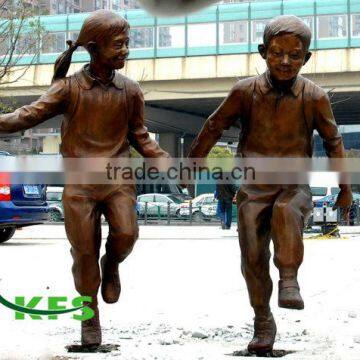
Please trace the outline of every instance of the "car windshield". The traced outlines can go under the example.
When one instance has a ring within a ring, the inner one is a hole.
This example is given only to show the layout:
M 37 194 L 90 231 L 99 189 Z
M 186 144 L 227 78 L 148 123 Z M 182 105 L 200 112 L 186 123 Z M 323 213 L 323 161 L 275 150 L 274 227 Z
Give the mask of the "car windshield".
M 139 202 L 153 202 L 154 200 L 154 195 L 143 195 L 145 196 L 140 196 L 138 199 Z
M 183 201 L 176 197 L 171 195 L 169 195 L 168 198 L 173 201 L 173 202 L 177 204 L 181 204 Z
M 325 187 L 311 187 L 311 192 L 313 196 L 326 196 L 327 192 L 327 188 Z
M 62 193 L 60 192 L 48 192 L 47 195 L 47 200 L 52 201 L 61 201 L 62 199 Z

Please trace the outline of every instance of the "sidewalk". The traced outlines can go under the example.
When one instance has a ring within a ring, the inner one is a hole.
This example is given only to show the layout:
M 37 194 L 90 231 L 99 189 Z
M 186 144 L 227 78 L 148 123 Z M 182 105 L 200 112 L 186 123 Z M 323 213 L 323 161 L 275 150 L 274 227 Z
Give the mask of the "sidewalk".
M 145 225 L 140 226 L 139 239 L 194 239 L 220 239 L 237 238 L 237 227 L 234 223 L 230 230 L 223 230 L 218 226 L 196 226 L 198 225 L 187 226 Z M 61 239 L 66 238 L 65 228 L 64 224 L 58 224 L 56 225 L 38 225 L 24 228 L 16 232 L 13 239 Z M 102 227 L 102 238 L 105 239 L 108 233 L 108 225 L 104 224 Z
M 229 231 L 203 226 L 185 227 L 147 226 L 141 228 L 141 237 L 132 254 L 120 267 L 122 290 L 120 301 L 112 305 L 105 304 L 100 298 L 100 310 L 104 344 L 120 344 L 120 350 L 106 354 L 77 354 L 67 353 L 65 346 L 80 340 L 80 323 L 65 315 L 56 321 L 46 320 L 14 320 L 14 312 L 4 307 L 0 307 L 1 322 L 0 327 L 0 360 L 68 360 L 72 359 L 173 360 L 230 360 L 228 354 L 245 349 L 252 336 L 252 313 L 244 280 L 240 268 L 240 252 L 236 236 L 236 228 Z M 360 360 L 360 304 L 359 300 L 360 268 L 360 236 L 355 234 L 346 240 L 334 239 L 327 241 L 305 240 L 305 258 L 299 272 L 299 281 L 305 302 L 305 310 L 299 311 L 277 308 L 277 289 L 278 273 L 271 262 L 271 271 L 274 287 L 271 305 L 278 327 L 275 349 L 295 351 L 284 358 L 291 360 Z M 64 237 L 64 225 L 27 228 L 19 232 L 20 236 L 0 246 L 0 294 L 10 300 L 19 295 L 29 298 L 33 296 L 66 296 L 70 298 L 76 296 L 71 273 L 72 260 L 69 251 L 70 246 Z M 103 240 L 101 252 L 105 252 Z

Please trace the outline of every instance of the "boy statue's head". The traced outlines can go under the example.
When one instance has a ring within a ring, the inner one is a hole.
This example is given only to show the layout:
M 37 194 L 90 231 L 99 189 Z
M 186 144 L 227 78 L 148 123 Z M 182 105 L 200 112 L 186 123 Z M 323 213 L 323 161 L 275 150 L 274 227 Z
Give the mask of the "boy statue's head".
M 70 65 L 73 52 L 80 46 L 84 47 L 89 53 L 92 61 L 105 68 L 111 70 L 120 69 L 124 67 L 125 61 L 129 54 L 129 34 L 130 26 L 128 22 L 119 15 L 113 12 L 105 10 L 99 10 L 91 13 L 85 20 L 80 31 L 78 38 L 75 42 L 67 41 L 69 48 L 63 53 L 59 57 L 56 61 L 53 80 L 65 77 Z
M 265 59 L 272 78 L 277 81 L 281 82 L 293 80 L 297 75 L 302 67 L 311 57 L 309 50 L 311 39 L 311 29 L 299 18 L 292 15 L 284 15 L 272 19 L 265 27 L 263 38 L 263 43 L 258 46 L 260 55 Z

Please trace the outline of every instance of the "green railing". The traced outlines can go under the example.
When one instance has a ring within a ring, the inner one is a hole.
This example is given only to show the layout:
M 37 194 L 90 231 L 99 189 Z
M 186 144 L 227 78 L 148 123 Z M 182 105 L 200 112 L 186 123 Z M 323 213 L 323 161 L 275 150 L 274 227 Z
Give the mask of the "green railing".
M 131 10 L 120 12 L 131 23 L 131 51 L 130 58 L 134 59 L 233 54 L 256 52 L 266 23 L 270 19 L 281 14 L 292 14 L 303 18 L 306 23 L 312 28 L 313 38 L 311 45 L 311 49 L 323 49 L 360 47 L 360 0 L 278 0 L 276 1 L 261 1 L 249 3 L 238 3 L 222 4 L 210 7 L 200 12 L 185 17 L 157 18 L 142 10 Z M 43 41 L 41 53 L 36 63 L 53 63 L 57 57 L 65 48 L 66 39 L 76 39 L 84 20 L 88 14 L 71 14 L 67 15 L 47 16 L 41 17 L 41 22 L 48 33 Z M 85 62 L 89 60 L 87 52 L 79 50 L 74 53 L 73 62 Z M 21 62 L 25 63 L 29 62 L 32 56 L 24 56 Z

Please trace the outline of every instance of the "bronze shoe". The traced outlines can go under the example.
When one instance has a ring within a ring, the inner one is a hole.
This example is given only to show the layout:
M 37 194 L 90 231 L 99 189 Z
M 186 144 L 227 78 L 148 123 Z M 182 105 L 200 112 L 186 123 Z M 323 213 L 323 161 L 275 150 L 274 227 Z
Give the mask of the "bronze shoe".
M 114 303 L 118 301 L 120 295 L 121 289 L 120 279 L 119 277 L 118 264 L 110 263 L 106 254 L 101 258 L 102 280 L 101 291 L 103 299 L 107 303 Z
M 88 348 L 95 348 L 101 345 L 102 339 L 101 329 L 99 317 L 99 312 L 97 302 L 87 305 L 92 308 L 95 314 L 94 317 L 88 320 L 82 321 L 81 326 L 81 346 Z
M 277 329 L 272 313 L 267 316 L 256 316 L 254 323 L 254 335 L 252 341 L 248 345 L 248 349 L 249 353 L 259 355 L 263 355 L 272 352 L 276 334 Z
M 284 308 L 300 310 L 304 309 L 304 302 L 300 294 L 300 289 L 296 278 L 291 279 L 281 280 L 280 279 L 279 284 L 278 306 Z

